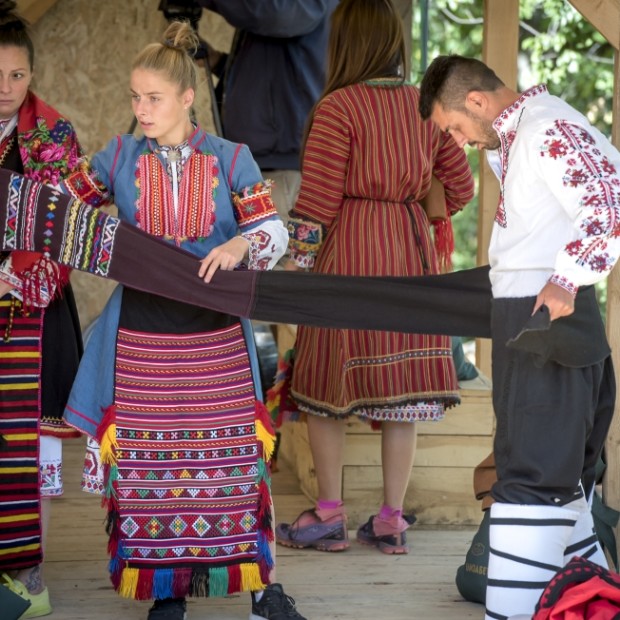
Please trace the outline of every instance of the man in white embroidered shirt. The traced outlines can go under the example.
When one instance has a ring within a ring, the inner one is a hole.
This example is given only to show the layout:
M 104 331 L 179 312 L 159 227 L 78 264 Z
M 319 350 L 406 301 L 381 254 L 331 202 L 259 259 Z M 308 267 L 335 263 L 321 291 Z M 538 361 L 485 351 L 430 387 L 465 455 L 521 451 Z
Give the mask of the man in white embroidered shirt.
M 587 500 L 594 487 L 594 466 L 602 450 L 613 414 L 615 387 L 610 351 L 592 285 L 608 276 L 620 253 L 620 154 L 587 119 L 540 84 L 520 94 L 506 87 L 490 68 L 478 60 L 451 55 L 437 57 L 429 67 L 421 84 L 420 110 L 424 119 L 429 117 L 460 144 L 487 150 L 488 161 L 500 181 L 500 198 L 489 248 L 490 275 L 493 294 L 492 347 L 494 406 L 497 421 L 494 448 L 498 479 L 491 492 L 496 502 L 491 506 L 490 549 L 485 619 L 505 619 L 521 613 L 531 617 L 545 584 L 576 554 L 606 566 L 606 559 L 596 538 Z

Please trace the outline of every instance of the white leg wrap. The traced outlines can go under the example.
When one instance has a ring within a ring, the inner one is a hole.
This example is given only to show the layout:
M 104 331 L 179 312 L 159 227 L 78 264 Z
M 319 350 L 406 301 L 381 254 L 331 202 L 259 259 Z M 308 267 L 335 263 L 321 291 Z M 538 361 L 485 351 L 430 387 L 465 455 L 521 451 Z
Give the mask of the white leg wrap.
M 490 551 L 486 597 L 486 611 L 485 620 L 504 620 L 517 614 L 533 615 L 537 603 L 546 585 L 564 565 L 564 553 L 579 515 L 577 511 L 561 507 L 542 505 L 525 505 L 494 503 L 490 509 Z
M 566 549 L 564 559 L 564 564 L 566 564 L 575 556 L 581 556 L 607 569 L 609 568 L 606 557 L 596 535 L 590 507 L 585 497 L 583 497 L 564 506 L 564 508 L 577 511 L 579 515 Z

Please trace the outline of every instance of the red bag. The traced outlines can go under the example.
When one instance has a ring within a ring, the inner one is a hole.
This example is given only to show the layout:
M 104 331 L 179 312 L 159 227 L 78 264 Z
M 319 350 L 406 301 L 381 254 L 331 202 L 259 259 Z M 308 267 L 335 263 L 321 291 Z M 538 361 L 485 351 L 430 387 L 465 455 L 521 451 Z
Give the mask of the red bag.
M 581 557 L 574 557 L 550 582 L 541 596 L 532 620 L 618 620 L 620 616 L 620 575 L 614 573 Z

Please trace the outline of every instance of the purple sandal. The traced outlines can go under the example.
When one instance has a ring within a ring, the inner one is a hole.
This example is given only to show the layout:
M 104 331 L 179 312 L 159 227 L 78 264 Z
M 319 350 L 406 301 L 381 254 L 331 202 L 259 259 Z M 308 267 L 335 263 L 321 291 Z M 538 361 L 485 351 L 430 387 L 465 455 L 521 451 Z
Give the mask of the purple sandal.
M 407 542 L 405 530 L 417 521 L 415 516 L 412 514 L 400 517 L 393 523 L 386 521 L 379 523 L 375 523 L 376 515 L 371 516 L 366 523 L 357 529 L 357 540 L 359 543 L 376 547 L 385 554 L 406 554 L 410 551 Z M 375 529 L 378 524 L 378 531 Z
M 312 548 L 322 551 L 342 551 L 349 547 L 348 533 L 346 526 L 346 515 L 342 512 L 321 518 L 315 509 L 303 511 L 296 520 L 291 524 L 282 523 L 277 525 L 275 530 L 276 540 L 281 545 L 294 548 Z

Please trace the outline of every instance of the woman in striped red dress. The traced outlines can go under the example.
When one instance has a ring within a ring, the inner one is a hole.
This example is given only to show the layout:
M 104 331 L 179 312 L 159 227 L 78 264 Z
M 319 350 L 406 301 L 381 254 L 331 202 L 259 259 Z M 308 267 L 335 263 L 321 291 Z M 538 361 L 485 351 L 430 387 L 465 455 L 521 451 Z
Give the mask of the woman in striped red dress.
M 473 197 L 474 180 L 462 149 L 418 114 L 419 89 L 405 82 L 402 76 L 405 46 L 401 19 L 390 0 L 342 0 L 333 14 L 328 55 L 327 85 L 311 116 L 304 154 L 300 195 L 288 223 L 292 269 L 307 268 L 317 272 L 361 276 L 410 276 L 439 273 L 441 261 L 435 246 L 449 254 L 445 220 L 434 240 L 423 204 L 434 178 L 443 184 L 447 214 L 455 214 Z M 309 437 L 319 488 L 317 507 L 302 513 L 293 524 L 280 524 L 275 532 L 279 544 L 333 551 L 349 547 L 342 491 L 342 470 L 346 420 L 352 416 L 368 421 L 382 432 L 384 504 L 357 532 L 358 541 L 376 546 L 386 553 L 407 553 L 405 531 L 416 518 L 403 515 L 403 506 L 415 452 L 417 420 L 441 420 L 446 408 L 458 403 L 458 391 L 449 338 L 441 336 L 299 327 L 291 392 L 300 410 L 307 414 Z

